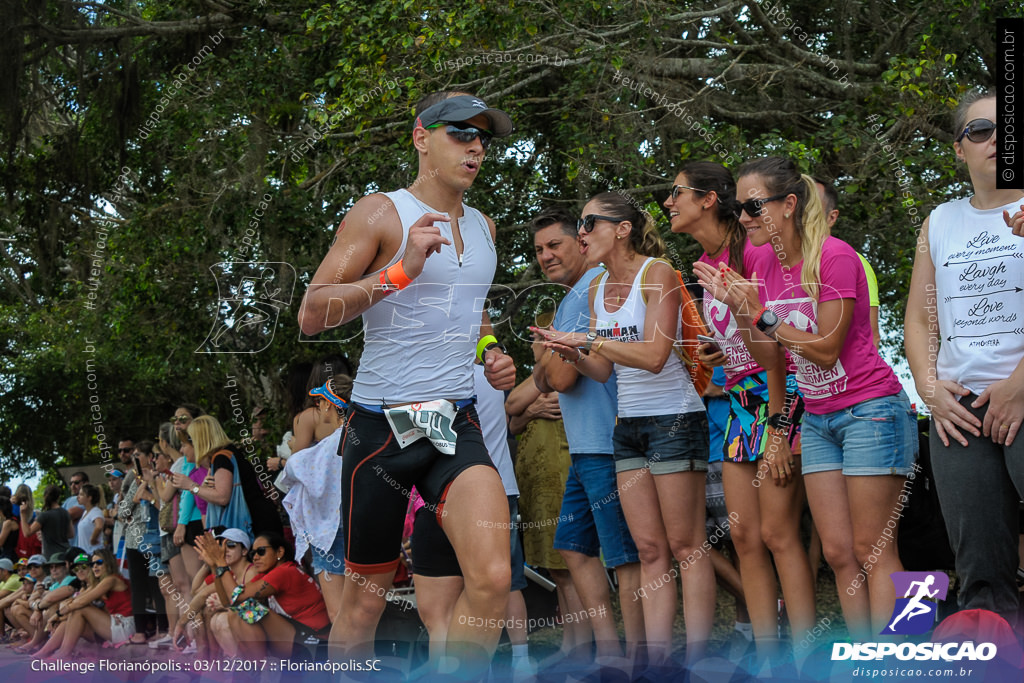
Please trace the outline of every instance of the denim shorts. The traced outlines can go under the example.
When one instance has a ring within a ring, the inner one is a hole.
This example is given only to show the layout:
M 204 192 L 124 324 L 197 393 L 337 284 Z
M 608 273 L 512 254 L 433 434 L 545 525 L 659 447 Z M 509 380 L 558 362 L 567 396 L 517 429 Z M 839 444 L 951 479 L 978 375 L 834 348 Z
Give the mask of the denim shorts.
M 165 573 L 168 569 L 168 565 L 161 560 L 161 539 L 159 534 L 159 530 L 147 530 L 140 541 L 138 549 L 145 556 L 149 576 L 158 576 L 161 571 Z
M 819 472 L 841 470 L 844 475 L 858 476 L 877 475 L 909 475 L 916 460 L 919 447 L 916 414 L 912 409 L 907 395 L 901 390 L 900 394 L 863 401 L 847 408 L 821 415 L 805 412 L 803 419 L 802 442 L 802 471 L 804 475 Z
M 707 471 L 709 455 L 709 430 L 706 412 L 702 410 L 696 412 L 653 416 L 618 418 L 613 434 L 613 444 L 616 473 L 646 468 L 654 475 L 691 471 Z
M 315 576 L 326 570 L 330 574 L 343 575 L 345 566 L 344 555 L 344 535 L 342 525 L 339 525 L 333 544 L 329 549 L 323 550 L 311 545 L 310 550 L 312 558 L 312 565 Z
M 572 456 L 553 545 L 554 549 L 573 551 L 591 557 L 602 557 L 606 567 L 616 567 L 638 561 L 638 552 L 630 533 L 621 506 L 616 480 L 615 462 L 610 454 L 577 454 Z

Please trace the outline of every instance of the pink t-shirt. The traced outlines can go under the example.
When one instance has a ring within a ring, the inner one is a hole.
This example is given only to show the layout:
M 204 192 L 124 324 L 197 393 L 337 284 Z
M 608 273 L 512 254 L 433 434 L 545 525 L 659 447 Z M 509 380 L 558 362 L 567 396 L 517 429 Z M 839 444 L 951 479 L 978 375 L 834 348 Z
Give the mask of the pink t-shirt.
M 729 390 L 744 378 L 762 371 L 761 367 L 753 357 L 747 347 L 733 315 L 726 304 L 713 298 L 705 289 L 703 297 L 704 317 L 712 333 L 727 358 L 724 368 L 727 378 L 724 390 Z M 759 293 L 761 300 L 766 300 L 767 296 L 762 277 L 765 272 L 778 267 L 777 258 L 770 244 L 755 247 L 748 243 L 743 253 L 744 275 L 749 278 L 755 273 L 761 284 Z M 729 255 L 726 249 L 718 259 L 713 259 L 705 252 L 698 260 L 717 268 L 722 264 L 728 265 Z
M 798 386 L 803 394 L 806 410 L 813 414 L 824 414 L 843 409 L 867 400 L 899 394 L 902 387 L 891 367 L 881 358 L 872 338 L 868 287 L 863 267 L 857 254 L 848 244 L 834 237 L 828 237 L 823 245 L 820 270 L 820 288 L 818 302 L 814 301 L 800 285 L 802 262 L 787 271 L 778 264 L 765 274 L 766 286 L 768 293 L 767 307 L 778 315 L 784 323 L 804 331 L 818 333 L 816 315 L 818 303 L 839 299 L 855 299 L 853 316 L 837 362 L 832 369 L 826 370 L 793 352 Z

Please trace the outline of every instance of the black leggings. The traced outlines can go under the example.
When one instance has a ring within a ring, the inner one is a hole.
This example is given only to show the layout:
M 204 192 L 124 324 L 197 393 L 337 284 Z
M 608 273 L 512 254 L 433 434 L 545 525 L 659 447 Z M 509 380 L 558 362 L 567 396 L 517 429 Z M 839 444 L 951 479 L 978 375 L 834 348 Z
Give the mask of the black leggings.
M 131 587 L 131 602 L 133 616 L 137 633 L 150 636 L 156 633 L 161 626 L 166 630 L 167 626 L 166 612 L 162 594 L 160 593 L 158 579 L 149 575 L 148 566 L 145 555 L 138 550 L 126 549 L 126 559 Z M 147 612 L 147 603 L 151 599 L 156 614 Z

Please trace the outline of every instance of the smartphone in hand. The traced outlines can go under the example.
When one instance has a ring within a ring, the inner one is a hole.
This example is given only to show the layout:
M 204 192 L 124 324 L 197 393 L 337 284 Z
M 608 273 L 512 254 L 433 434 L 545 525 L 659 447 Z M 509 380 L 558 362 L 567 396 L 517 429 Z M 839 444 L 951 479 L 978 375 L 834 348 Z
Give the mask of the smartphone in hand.
M 721 348 L 718 344 L 714 337 L 698 334 L 697 337 L 698 341 L 705 343 L 710 345 L 711 347 L 708 352 L 710 353 L 721 352 Z

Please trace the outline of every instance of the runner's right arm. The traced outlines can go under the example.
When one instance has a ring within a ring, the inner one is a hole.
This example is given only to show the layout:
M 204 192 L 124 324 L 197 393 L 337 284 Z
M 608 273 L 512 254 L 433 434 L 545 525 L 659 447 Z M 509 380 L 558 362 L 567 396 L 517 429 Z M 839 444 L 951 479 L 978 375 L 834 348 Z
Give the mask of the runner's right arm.
M 401 244 L 402 230 L 399 216 L 390 199 L 379 193 L 359 200 L 341 223 L 333 244 L 317 271 L 303 299 L 297 319 L 304 334 L 312 335 L 354 320 L 387 295 L 376 275 L 367 277 L 365 273 L 373 273 L 387 265 Z M 402 265 L 407 276 L 414 280 L 422 271 L 426 258 L 451 241 L 443 237 L 433 222 L 448 220 L 444 214 L 426 213 L 411 226 Z

